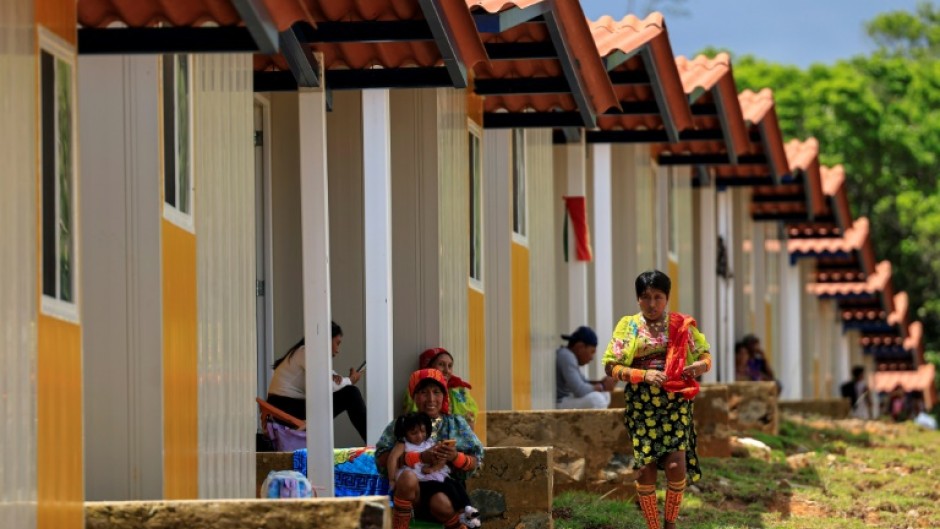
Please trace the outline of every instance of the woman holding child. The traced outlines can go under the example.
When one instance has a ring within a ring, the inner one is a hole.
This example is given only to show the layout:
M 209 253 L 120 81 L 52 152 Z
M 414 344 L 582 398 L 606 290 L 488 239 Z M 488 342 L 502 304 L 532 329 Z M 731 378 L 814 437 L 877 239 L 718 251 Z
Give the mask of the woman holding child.
M 634 282 L 640 313 L 623 317 L 618 324 L 604 356 L 604 364 L 608 375 L 625 382 L 625 421 L 633 442 L 635 466 L 639 471 L 636 487 L 640 507 L 649 529 L 660 529 L 656 492 L 657 470 L 664 470 L 667 485 L 664 518 L 666 529 L 674 529 L 688 476 L 696 482 L 701 476 L 696 449 L 696 435 L 693 422 L 693 400 L 700 388 L 695 379 L 711 369 L 709 345 L 691 316 L 667 311 L 671 282 L 666 274 L 655 270 L 641 273 Z
M 430 467 L 445 463 L 448 468 L 447 477 L 443 481 L 431 480 L 419 480 L 415 472 L 402 472 L 396 477 L 394 490 L 393 529 L 406 529 L 409 525 L 413 510 L 416 518 L 443 523 L 445 529 L 461 529 L 465 527 L 459 516 L 470 503 L 464 480 L 474 473 L 482 464 L 483 446 L 463 417 L 450 414 L 446 377 L 437 369 L 422 369 L 413 373 L 409 379 L 408 390 L 415 403 L 416 409 L 430 418 L 431 431 L 428 437 L 435 445 L 410 455 L 396 450 L 397 460 L 390 465 L 389 458 L 399 441 L 395 434 L 396 420 L 389 424 L 376 444 L 376 464 L 381 472 L 387 473 L 390 467 L 397 470 L 407 466 L 414 467 L 416 457 L 419 462 Z

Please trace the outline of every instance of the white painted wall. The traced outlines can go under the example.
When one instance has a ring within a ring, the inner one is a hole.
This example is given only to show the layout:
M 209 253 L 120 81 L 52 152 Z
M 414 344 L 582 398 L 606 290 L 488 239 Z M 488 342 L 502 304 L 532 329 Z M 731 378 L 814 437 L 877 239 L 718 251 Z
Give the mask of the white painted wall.
M 160 499 L 163 495 L 163 423 L 155 418 L 162 417 L 162 307 L 160 227 L 161 211 L 159 84 L 159 61 L 157 56 L 81 56 L 78 65 L 79 114 L 87 117 L 80 120 L 81 152 L 80 208 L 83 249 L 82 290 L 91 294 L 82 297 L 84 378 L 85 488 L 87 500 L 129 500 Z
M 703 186 L 692 191 L 695 223 L 694 235 L 695 241 L 693 256 L 697 272 L 695 314 L 701 330 L 709 341 L 712 348 L 713 361 L 718 361 L 719 334 L 718 291 L 718 278 L 716 274 L 717 250 L 716 193 L 714 186 Z M 713 369 L 705 374 L 703 380 L 707 382 L 717 382 L 719 367 L 713 364 Z
M 552 183 L 553 167 L 553 152 L 551 131 L 544 129 L 528 129 L 526 133 L 526 167 L 528 191 L 530 270 L 530 312 L 532 409 L 554 409 L 555 393 L 555 351 L 561 341 L 559 335 L 563 332 L 558 321 L 558 292 L 563 289 L 555 281 L 561 250 L 560 232 L 562 219 L 559 215 L 561 198 L 555 194 Z M 599 336 L 599 341 L 604 341 L 605 337 Z M 491 288 L 488 295 L 494 295 Z
M 823 364 L 820 360 L 819 351 L 822 346 L 820 342 L 820 325 L 819 304 L 817 298 L 808 292 L 806 286 L 813 274 L 815 267 L 815 260 L 805 258 L 798 261 L 800 303 L 802 324 L 800 332 L 802 350 L 800 351 L 802 360 L 801 359 L 802 398 L 806 399 L 818 397 L 820 373 Z
M 253 96 L 251 56 L 246 54 L 193 56 L 193 126 L 194 142 L 195 222 L 197 246 L 199 416 L 199 495 L 203 498 L 250 498 L 255 496 L 255 458 L 256 406 L 251 405 L 256 394 L 256 365 L 257 355 L 255 281 L 255 198 L 253 132 Z
M 37 266 L 36 245 L 36 67 L 33 2 L 26 0 L 0 1 L 0 84 L 0 155 L 4 169 L 0 173 L 0 246 L 4 249 L 0 254 L 0 314 L 0 361 L 5 375 L 0 378 L 0 395 L 6 395 L 6 405 L 0 407 L 0 473 L 0 517 L 8 527 L 32 529 L 36 526 L 36 376 L 37 372 L 36 325 L 36 270 Z
M 802 356 L 803 310 L 801 304 L 803 286 L 799 266 L 791 265 L 784 238 L 782 242 L 783 248 L 779 255 L 781 299 L 780 309 L 781 319 L 780 330 L 781 336 L 779 354 L 780 369 L 776 372 L 783 385 L 782 399 L 789 400 L 798 400 L 803 398 L 804 383 L 803 378 Z
M 336 372 L 346 377 L 350 368 L 357 368 L 366 358 L 364 256 L 365 240 L 364 209 L 362 97 L 360 91 L 338 91 L 333 93 L 333 110 L 327 113 L 327 128 L 330 248 L 331 263 L 338 263 L 330 269 L 332 319 L 342 327 L 344 335 L 340 353 L 333 361 Z M 361 446 L 362 441 L 345 413 L 334 420 L 335 447 Z M 367 400 L 370 376 L 373 371 L 378 379 L 382 376 L 381 364 L 366 369 L 365 374 L 357 386 Z M 367 441 L 375 442 L 378 438 Z
M 697 305 L 696 299 L 698 275 L 700 264 L 694 260 L 695 242 L 698 236 L 696 232 L 696 219 L 693 206 L 693 194 L 691 178 L 691 168 L 684 166 L 676 166 L 671 169 L 672 186 L 674 210 L 670 222 L 674 222 L 677 235 L 679 272 L 679 290 L 673 294 L 679 296 L 679 310 L 684 313 L 693 315 L 701 327 L 701 316 L 695 312 Z
M 512 303 L 511 264 L 512 224 L 511 129 L 484 130 L 482 146 L 483 154 L 483 177 L 484 271 L 486 338 L 487 410 L 512 410 L 513 382 L 512 363 Z M 529 231 L 534 232 L 543 229 L 534 223 Z

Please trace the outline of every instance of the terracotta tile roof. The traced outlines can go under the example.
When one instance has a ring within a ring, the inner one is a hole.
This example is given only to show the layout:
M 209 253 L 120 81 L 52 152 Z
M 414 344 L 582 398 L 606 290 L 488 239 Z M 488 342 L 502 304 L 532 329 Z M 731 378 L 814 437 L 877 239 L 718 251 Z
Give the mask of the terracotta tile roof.
M 852 221 L 851 211 L 848 199 L 845 172 L 843 166 L 840 164 L 832 167 L 824 166 L 820 168 L 823 192 L 829 199 L 827 207 L 830 205 L 836 210 L 831 212 L 837 223 L 843 227 L 848 227 Z
M 663 144 L 654 146 L 652 150 L 654 155 L 658 156 L 682 154 L 721 154 L 736 155 L 746 153 L 749 143 L 748 134 L 738 98 L 729 54 L 723 52 L 712 58 L 700 55 L 691 60 L 683 56 L 675 57 L 676 65 L 679 72 L 684 91 L 693 104 L 715 104 L 719 113 L 717 116 L 694 116 L 694 128 L 700 130 L 723 130 L 725 141 L 682 142 L 674 144 Z
M 916 370 L 900 371 L 878 371 L 874 373 L 872 387 L 873 391 L 878 392 L 889 392 L 894 390 L 897 386 L 901 386 L 905 392 L 920 391 L 927 393 L 932 391 L 935 377 L 935 365 L 929 364 L 920 365 Z
M 919 321 L 915 321 L 908 326 L 907 336 L 904 340 L 903 345 L 904 349 L 908 351 L 914 352 L 919 361 L 923 363 L 923 324 Z
M 907 331 L 906 327 L 907 313 L 909 306 L 909 299 L 907 293 L 902 291 L 894 295 L 891 299 L 893 308 L 887 318 L 887 324 L 894 326 L 900 326 L 903 332 Z
M 884 290 L 891 278 L 892 267 L 890 261 L 882 261 L 877 265 L 875 273 L 868 275 L 864 281 L 850 282 L 818 282 L 808 283 L 806 287 L 808 293 L 821 297 L 844 296 L 849 296 L 866 294 L 869 295 L 884 291 Z
M 819 152 L 819 145 L 817 139 L 811 137 L 804 141 L 794 139 L 786 143 L 784 147 L 791 172 L 800 171 L 805 174 L 804 183 L 811 205 L 813 215 L 821 215 L 825 213 L 825 202 L 823 194 L 818 156 Z
M 749 130 L 750 143 L 746 153 L 752 155 L 766 155 L 768 164 L 756 165 L 722 166 L 714 168 L 718 179 L 727 179 L 727 183 L 733 183 L 737 179 L 759 177 L 775 177 L 779 181 L 789 170 L 776 111 L 772 90 L 765 88 L 758 92 L 746 90 L 739 94 L 738 98 L 744 119 Z
M 156 0 L 123 1 L 119 0 L 77 0 L 77 13 L 78 23 L 84 27 L 106 27 L 115 23 L 123 24 L 129 27 L 145 27 L 163 23 L 175 26 L 201 26 L 207 24 L 223 26 L 233 26 L 241 24 L 241 18 L 230 0 L 194 0 L 183 2 L 171 2 Z M 280 30 L 284 29 L 303 17 L 293 21 L 289 17 L 276 20 Z M 301 7 L 290 5 L 291 10 Z M 285 2 L 285 4 L 297 4 L 297 2 Z M 281 24 L 287 24 L 281 29 Z
M 845 231 L 842 238 L 805 238 L 788 240 L 787 247 L 790 254 L 808 254 L 812 255 L 842 253 L 861 250 L 869 236 L 869 223 L 867 218 L 862 217 L 855 221 L 852 227 Z
M 619 107 L 605 67 L 597 52 L 595 43 L 582 8 L 577 0 L 539 0 L 509 1 L 465 0 L 468 8 L 472 10 L 483 10 L 491 14 L 518 7 L 527 7 L 544 2 L 552 11 L 563 37 L 576 61 L 577 73 L 585 88 L 587 98 L 595 114 Z M 475 70 L 476 79 L 499 79 L 557 77 L 563 75 L 561 64 L 557 59 L 500 60 L 479 64 Z M 512 94 L 512 95 L 487 95 L 483 104 L 486 112 L 535 110 L 541 112 L 557 110 L 574 111 L 578 108 L 571 94 Z M 521 24 L 500 33 L 482 33 L 481 38 L 486 43 L 551 42 L 551 37 L 545 24 L 537 22 Z
M 659 130 L 664 128 L 664 117 L 672 120 L 671 126 L 679 132 L 693 127 L 692 116 L 675 62 L 664 18 L 661 13 L 655 12 L 643 19 L 630 14 L 617 21 L 608 15 L 589 23 L 598 54 L 605 58 L 618 52 L 634 56 L 615 68 L 614 72 L 645 70 L 650 78 L 650 84 L 625 84 L 613 85 L 618 101 L 623 103 L 642 102 L 657 102 L 661 108 L 658 115 L 611 115 L 598 117 L 598 127 L 603 130 Z M 641 53 L 644 49 L 647 53 L 647 58 L 652 64 L 649 70 Z M 662 99 L 657 101 L 653 83 L 659 87 Z

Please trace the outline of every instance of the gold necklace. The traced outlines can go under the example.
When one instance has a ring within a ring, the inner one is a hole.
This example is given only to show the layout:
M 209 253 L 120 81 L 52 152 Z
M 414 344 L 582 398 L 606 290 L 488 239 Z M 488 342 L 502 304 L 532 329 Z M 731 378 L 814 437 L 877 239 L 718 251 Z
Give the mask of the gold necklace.
M 647 320 L 647 324 L 648 328 L 652 331 L 660 334 L 664 334 L 666 330 L 666 323 L 668 321 L 664 313 L 664 316 L 661 320 L 653 322 Z

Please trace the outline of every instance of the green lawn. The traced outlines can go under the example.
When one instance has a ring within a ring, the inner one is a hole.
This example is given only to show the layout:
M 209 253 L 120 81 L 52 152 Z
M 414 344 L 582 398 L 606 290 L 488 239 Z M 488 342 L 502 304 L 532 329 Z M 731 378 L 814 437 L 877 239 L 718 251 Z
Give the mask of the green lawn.
M 754 435 L 773 449 L 768 459 L 752 451 L 752 456 L 723 459 L 703 458 L 703 479 L 687 491 L 678 524 L 680 528 L 711 529 L 765 528 L 769 529 L 940 528 L 940 433 L 924 430 L 908 423 L 899 425 L 877 422 L 816 420 L 787 416 L 782 422 L 779 436 Z M 633 502 L 615 501 L 584 493 L 567 493 L 557 496 L 554 503 L 555 528 L 560 529 L 645 529 L 646 525 Z M 663 478 L 660 474 L 659 495 L 660 511 L 663 503 Z

